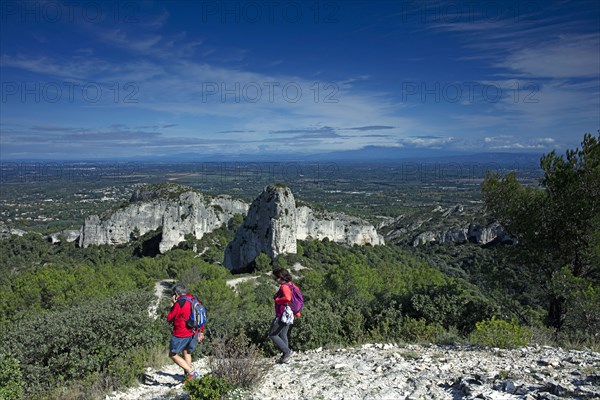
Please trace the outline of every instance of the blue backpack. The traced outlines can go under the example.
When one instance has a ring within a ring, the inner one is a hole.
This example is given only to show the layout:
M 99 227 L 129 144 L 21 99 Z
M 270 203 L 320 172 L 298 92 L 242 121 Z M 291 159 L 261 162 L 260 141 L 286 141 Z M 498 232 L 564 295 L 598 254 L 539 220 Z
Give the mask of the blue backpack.
M 196 296 L 193 295 L 189 296 L 182 296 L 182 298 L 191 303 L 191 307 L 190 318 L 186 322 L 186 327 L 191 330 L 199 330 L 203 326 L 204 326 L 208 319 L 205 307 L 201 303 Z

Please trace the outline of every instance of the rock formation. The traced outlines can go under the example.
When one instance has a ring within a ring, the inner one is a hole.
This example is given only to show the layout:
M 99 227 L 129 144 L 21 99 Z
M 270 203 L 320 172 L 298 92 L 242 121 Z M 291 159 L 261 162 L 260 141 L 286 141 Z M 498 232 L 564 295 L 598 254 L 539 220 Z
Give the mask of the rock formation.
M 452 243 L 461 244 L 469 242 L 481 245 L 486 245 L 494 242 L 498 242 L 516 244 L 516 239 L 509 235 L 499 223 L 493 223 L 488 226 L 482 226 L 472 223 L 465 227 L 458 227 L 440 231 L 426 231 L 416 236 L 412 243 L 414 247 L 428 243 L 434 242 L 441 243 Z
M 246 214 L 248 207 L 247 203 L 224 196 L 211 198 L 191 189 L 177 185 L 154 185 L 136 191 L 132 196 L 130 204 L 111 213 L 104 217 L 93 215 L 86 218 L 80 234 L 79 244 L 82 248 L 90 245 L 126 243 L 134 237 L 157 229 L 162 228 L 162 237 L 158 250 L 163 253 L 184 240 L 185 234 L 193 234 L 198 240 L 206 233 L 210 232 L 226 223 L 236 214 Z
M 2 221 L 0 221 L 0 240 L 7 239 L 11 237 L 12 235 L 21 236 L 25 235 L 27 232 L 23 230 L 11 228 Z
M 273 258 L 282 253 L 296 253 L 296 209 L 294 197 L 288 188 L 277 186 L 268 186 L 263 191 L 252 203 L 245 218 L 234 239 L 227 247 L 225 252 L 224 265 L 230 269 L 243 269 L 262 252 Z
M 81 232 L 80 230 L 63 230 L 46 236 L 46 237 L 52 244 L 60 243 L 61 239 L 61 237 L 64 237 L 67 242 L 71 242 L 78 241 L 80 236 Z
M 421 213 L 411 216 L 401 215 L 392 220 L 387 219 L 380 225 L 380 229 L 385 232 L 386 241 L 398 244 L 411 246 L 415 247 L 429 243 L 450 243 L 459 244 L 472 243 L 480 245 L 486 245 L 499 242 L 513 244 L 517 244 L 517 239 L 513 238 L 498 222 L 485 222 L 482 211 L 477 208 L 466 208 L 460 204 L 444 210 L 440 205 L 436 207 L 429 213 Z
M 383 238 L 379 236 L 372 225 L 361 219 L 338 213 L 321 212 L 318 216 L 311 208 L 305 206 L 297 207 L 294 197 L 290 189 L 282 185 L 272 185 L 266 187 L 252 204 L 242 225 L 238 230 L 234 239 L 228 246 L 225 252 L 224 265 L 231 270 L 245 269 L 262 251 L 273 259 L 279 254 L 296 253 L 296 241 L 312 238 L 318 240 L 328 239 L 337 242 L 364 245 L 368 244 L 375 245 L 384 244 Z

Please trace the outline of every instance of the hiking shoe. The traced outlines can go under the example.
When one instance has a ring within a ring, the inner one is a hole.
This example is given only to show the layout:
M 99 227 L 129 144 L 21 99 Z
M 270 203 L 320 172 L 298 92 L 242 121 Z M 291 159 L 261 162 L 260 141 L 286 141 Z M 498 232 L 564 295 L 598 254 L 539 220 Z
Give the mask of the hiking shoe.
M 293 352 L 291 351 L 288 353 L 283 354 L 279 361 L 277 361 L 281 364 L 283 364 L 288 363 L 291 357 Z
M 184 383 L 190 380 L 195 379 L 200 377 L 198 373 L 194 371 L 192 371 L 192 372 L 183 378 L 183 383 Z

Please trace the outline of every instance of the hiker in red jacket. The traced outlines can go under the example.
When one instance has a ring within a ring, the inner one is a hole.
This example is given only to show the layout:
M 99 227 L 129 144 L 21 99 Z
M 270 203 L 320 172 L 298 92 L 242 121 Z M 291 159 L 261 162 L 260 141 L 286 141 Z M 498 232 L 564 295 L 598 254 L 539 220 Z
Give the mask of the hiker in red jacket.
M 292 355 L 292 351 L 289 347 L 288 338 L 288 332 L 290 325 L 282 321 L 281 318 L 284 312 L 286 305 L 290 304 L 292 297 L 292 290 L 289 284 L 293 285 L 291 274 L 285 269 L 280 268 L 274 270 L 273 273 L 274 280 L 280 285 L 279 289 L 274 297 L 275 303 L 275 319 L 273 320 L 269 330 L 268 336 L 273 342 L 282 351 L 282 355 L 278 362 L 279 363 L 287 363 Z M 294 316 L 299 317 L 301 313 L 298 313 Z
M 186 296 L 191 298 L 183 284 L 178 283 L 173 286 L 172 307 L 167 316 L 167 321 L 173 325 L 172 334 L 170 342 L 169 357 L 179 366 L 184 370 L 185 375 L 184 380 L 195 378 L 199 376 L 193 369 L 191 353 L 196 349 L 197 343 L 204 339 L 204 325 L 200 328 L 199 332 L 187 328 L 186 321 L 190 319 L 190 314 L 192 309 L 191 302 L 186 300 Z M 183 357 L 178 354 L 182 353 Z

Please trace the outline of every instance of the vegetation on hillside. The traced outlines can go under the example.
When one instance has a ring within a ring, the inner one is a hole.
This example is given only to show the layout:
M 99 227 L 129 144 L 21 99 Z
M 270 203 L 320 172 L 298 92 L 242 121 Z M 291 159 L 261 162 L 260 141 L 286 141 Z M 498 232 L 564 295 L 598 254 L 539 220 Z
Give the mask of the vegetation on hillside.
M 143 369 L 166 354 L 170 329 L 164 319 L 169 305 L 166 299 L 160 304 L 157 321 L 147 314 L 155 281 L 169 278 L 182 282 L 202 299 L 210 314 L 206 340 L 199 354 L 217 354 L 223 341 L 242 337 L 254 354 L 274 355 L 276 351 L 265 335 L 273 315 L 273 295 L 276 288 L 269 271 L 275 267 L 290 267 L 305 297 L 305 307 L 291 329 L 290 342 L 295 350 L 352 345 L 373 341 L 454 343 L 467 340 L 484 345 L 516 347 L 534 340 L 559 340 L 562 345 L 597 346 L 599 298 L 600 233 L 599 206 L 600 159 L 598 139 L 586 134 L 581 149 L 567 152 L 565 159 L 552 152 L 541 160 L 545 174 L 540 187 L 520 183 L 515 174 L 488 176 L 483 185 L 483 196 L 490 213 L 520 240 L 518 246 L 433 245 L 411 249 L 398 246 L 349 246 L 326 241 L 298 241 L 298 254 L 283 255 L 272 261 L 264 254 L 255 261 L 254 279 L 229 287 L 227 281 L 235 277 L 221 265 L 224 251 L 243 219 L 238 214 L 226 225 L 199 240 L 190 235 L 178 248 L 161 255 L 157 251 L 161 230 L 136 236 L 128 245 L 79 247 L 66 241 L 53 245 L 38 234 L 16 236 L 0 241 L 0 394 L 7 399 L 101 398 L 104 392 L 131 384 L 143 373 Z M 305 269 L 292 268 L 298 263 Z
M 519 273 L 526 278 L 529 284 L 542 287 L 547 304 L 547 322 L 557 330 L 570 330 L 592 332 L 600 332 L 600 294 L 598 288 L 600 274 L 600 135 L 596 137 L 586 133 L 580 149 L 568 150 L 564 157 L 553 152 L 541 158 L 541 166 L 544 172 L 540 188 L 525 186 L 518 182 L 513 172 L 502 178 L 494 174 L 487 177 L 482 188 L 484 198 L 490 211 L 521 243 L 514 248 L 513 257 L 519 264 Z

